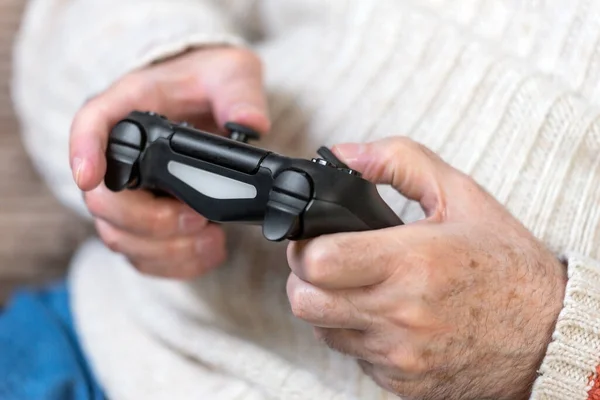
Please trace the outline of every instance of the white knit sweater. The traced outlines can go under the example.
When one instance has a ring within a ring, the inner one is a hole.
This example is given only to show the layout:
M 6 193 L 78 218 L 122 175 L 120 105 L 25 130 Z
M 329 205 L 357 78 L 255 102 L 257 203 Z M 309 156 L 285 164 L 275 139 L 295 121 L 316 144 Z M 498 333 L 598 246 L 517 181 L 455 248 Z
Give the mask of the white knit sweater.
M 34 162 L 60 200 L 87 216 L 69 169 L 67 141 L 71 119 L 83 102 L 132 69 L 199 44 L 247 42 L 264 60 L 274 128 L 271 136 L 261 145 L 291 156 L 311 157 L 318 146 L 348 141 L 372 140 L 393 134 L 406 134 L 438 152 L 442 157 L 480 182 L 544 242 L 568 261 L 570 278 L 564 308 L 535 386 L 534 399 L 583 400 L 599 394 L 592 389 L 600 357 L 600 255 L 600 2 L 581 0 L 512 1 L 501 0 L 30 0 L 15 55 L 14 96 L 25 142 Z M 230 259 L 226 266 L 194 282 L 181 283 L 140 276 L 122 259 L 93 239 L 76 254 L 70 277 L 75 318 L 87 354 L 109 397 L 116 399 L 393 399 L 362 374 L 354 362 L 315 343 L 309 326 L 292 317 L 284 291 L 288 272 L 284 244 L 267 243 L 256 228 L 230 227 Z M 422 217 L 420 208 L 382 187 L 385 198 L 408 222 Z

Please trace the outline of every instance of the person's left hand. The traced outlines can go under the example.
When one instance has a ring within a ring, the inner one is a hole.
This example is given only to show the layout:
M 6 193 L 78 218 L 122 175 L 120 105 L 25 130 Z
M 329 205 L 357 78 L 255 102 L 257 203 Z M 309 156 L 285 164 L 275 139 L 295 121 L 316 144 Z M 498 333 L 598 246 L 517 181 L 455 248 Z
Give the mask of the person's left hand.
M 376 231 L 328 235 L 307 241 L 291 243 L 288 249 L 288 259 L 292 271 L 287 287 L 292 313 L 314 326 L 317 337 L 335 350 L 356 357 L 365 372 L 382 387 L 406 399 L 527 399 L 562 305 L 566 282 L 566 270 L 562 263 L 499 203 L 470 178 L 450 166 L 426 148 L 406 138 L 390 138 L 363 145 L 340 145 L 333 150 L 354 169 L 361 171 L 366 179 L 383 184 L 390 184 L 407 197 L 420 202 L 428 218 L 415 223 Z

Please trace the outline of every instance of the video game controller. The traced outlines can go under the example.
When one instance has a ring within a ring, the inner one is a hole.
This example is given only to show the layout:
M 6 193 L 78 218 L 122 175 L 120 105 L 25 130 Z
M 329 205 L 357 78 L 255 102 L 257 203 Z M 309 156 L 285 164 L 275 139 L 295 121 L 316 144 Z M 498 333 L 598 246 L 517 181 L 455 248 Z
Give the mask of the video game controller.
M 403 224 L 400 219 L 381 198 L 374 184 L 362 178 L 361 174 L 344 164 L 327 148 L 321 147 L 318 152 L 321 157 L 310 160 L 286 157 L 248 144 L 249 140 L 259 140 L 259 135 L 251 129 L 235 124 L 226 124 L 229 137 L 201 131 L 185 123 L 175 123 L 156 113 L 134 111 L 114 126 L 110 134 L 107 149 L 107 169 L 104 183 L 112 191 L 143 189 L 165 193 L 179 199 L 210 221 L 218 223 L 237 223 L 261 225 L 264 237 L 271 241 L 308 239 L 327 234 L 381 229 Z

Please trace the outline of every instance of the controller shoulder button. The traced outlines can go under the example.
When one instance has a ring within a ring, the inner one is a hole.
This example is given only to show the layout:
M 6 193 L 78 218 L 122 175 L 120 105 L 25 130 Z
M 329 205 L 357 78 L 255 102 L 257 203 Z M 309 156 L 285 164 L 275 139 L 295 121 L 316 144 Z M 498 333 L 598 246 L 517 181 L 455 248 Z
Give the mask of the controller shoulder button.
M 105 184 L 110 190 L 117 191 L 121 190 L 136 181 L 135 172 L 135 165 L 141 154 L 144 138 L 141 130 L 135 123 L 125 120 L 116 125 L 110 134 L 107 149 L 107 170 L 105 178 Z
M 312 187 L 308 177 L 299 171 L 290 170 L 286 170 L 276 177 L 267 205 L 263 227 L 263 234 L 268 240 L 277 241 L 291 238 L 299 234 L 302 229 L 302 222 L 301 217 L 309 203 L 312 197 Z
M 125 120 L 118 123 L 113 129 L 109 138 L 110 142 L 130 147 L 141 150 L 143 141 L 142 132 L 138 126 L 135 123 Z

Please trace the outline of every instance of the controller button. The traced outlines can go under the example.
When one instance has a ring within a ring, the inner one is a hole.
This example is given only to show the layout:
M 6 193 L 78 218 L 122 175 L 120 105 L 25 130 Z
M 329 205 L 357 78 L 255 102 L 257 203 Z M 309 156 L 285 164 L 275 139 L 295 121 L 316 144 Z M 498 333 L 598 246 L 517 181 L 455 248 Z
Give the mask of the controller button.
M 312 161 L 313 162 L 323 166 L 334 167 L 334 164 L 324 159 L 320 158 L 313 158 Z
M 339 170 L 347 174 L 360 177 L 361 175 L 361 173 L 355 170 L 344 168 L 340 168 Z

